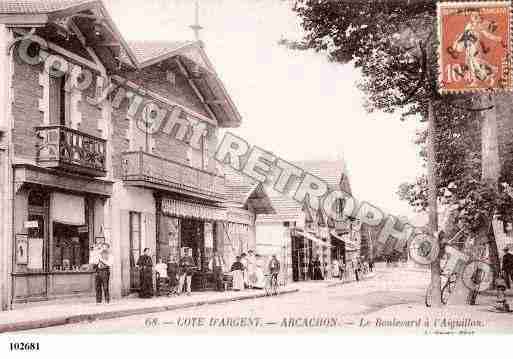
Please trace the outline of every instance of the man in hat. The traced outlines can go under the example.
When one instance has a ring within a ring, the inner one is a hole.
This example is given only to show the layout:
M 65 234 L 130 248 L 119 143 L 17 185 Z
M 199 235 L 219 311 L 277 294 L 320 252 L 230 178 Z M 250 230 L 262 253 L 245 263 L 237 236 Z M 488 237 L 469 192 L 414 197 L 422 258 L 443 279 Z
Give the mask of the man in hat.
M 507 288 L 511 290 L 511 284 L 510 279 L 513 280 L 513 254 L 509 253 L 509 249 L 507 246 L 504 250 L 505 253 L 502 260 L 502 269 Z
M 209 269 L 213 271 L 215 284 L 217 292 L 218 291 L 222 291 L 224 290 L 223 281 L 223 276 L 225 265 L 224 259 L 222 257 L 217 251 L 214 251 L 214 254 L 212 258 L 209 262 Z
M 185 248 L 185 255 L 180 259 L 179 266 L 180 271 L 179 282 L 179 288 L 178 293 L 184 293 L 184 284 L 186 284 L 186 295 L 191 295 L 191 290 L 192 276 L 194 271 L 195 265 L 194 260 L 192 256 L 192 248 Z
M 102 303 L 102 293 L 106 303 L 110 302 L 109 284 L 110 274 L 112 266 L 113 261 L 112 256 L 110 253 L 110 248 L 108 244 L 103 244 L 100 251 L 95 254 L 91 259 L 95 269 L 96 273 L 95 278 L 96 300 L 98 304 Z

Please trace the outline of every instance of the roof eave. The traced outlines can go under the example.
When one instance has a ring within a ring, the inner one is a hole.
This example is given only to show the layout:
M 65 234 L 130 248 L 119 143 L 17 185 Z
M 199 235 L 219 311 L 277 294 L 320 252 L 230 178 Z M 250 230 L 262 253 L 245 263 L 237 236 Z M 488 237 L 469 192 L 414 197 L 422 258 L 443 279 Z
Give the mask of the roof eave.
M 72 6 L 65 9 L 60 10 L 49 13 L 49 21 L 53 20 L 52 19 L 74 14 L 86 10 L 91 10 L 95 9 L 99 11 L 106 22 L 123 47 L 129 58 L 132 63 L 131 65 L 138 69 L 139 64 L 136 58 L 128 44 L 121 34 L 121 33 L 110 15 L 109 11 L 104 5 L 102 0 L 93 0 L 93 1 L 86 3 Z
M 69 16 L 85 10 L 90 10 L 97 9 L 101 14 L 123 47 L 135 68 L 139 68 L 139 64 L 135 56 L 112 19 L 102 0 L 93 0 L 91 1 L 76 5 L 72 5 L 66 8 L 45 13 L 21 14 L 0 14 L 0 23 L 4 23 L 12 26 L 23 27 L 41 27 L 46 25 L 55 19 L 65 16 Z
M 139 63 L 138 69 L 142 69 L 148 67 L 177 56 L 183 55 L 184 51 L 191 49 L 195 49 L 199 51 L 200 56 L 204 60 L 208 67 L 204 69 L 208 72 L 208 78 L 207 82 L 214 81 L 216 86 L 221 90 L 227 107 L 224 112 L 228 115 L 223 118 L 217 118 L 219 127 L 224 128 L 235 128 L 240 126 L 242 122 L 242 118 L 232 99 L 229 95 L 223 83 L 220 79 L 216 72 L 203 47 L 203 43 L 200 41 L 195 41 L 184 45 L 178 48 L 163 54 L 155 58 Z
M 46 25 L 49 21 L 47 14 L 0 14 L 0 23 L 8 26 L 25 27 L 42 27 Z
M 219 126 L 224 128 L 239 127 L 242 122 L 242 117 L 237 108 L 237 107 L 228 92 L 224 84 L 221 80 L 217 74 L 213 65 L 205 52 L 203 42 L 199 41 L 195 43 L 199 50 L 202 58 L 208 65 L 212 72 L 212 76 L 221 90 L 226 100 L 226 102 L 229 108 L 234 115 L 235 116 L 228 116 L 228 121 L 225 121 L 225 124 Z
M 135 55 L 132 51 L 126 40 L 124 39 L 112 18 L 111 17 L 108 11 L 101 0 L 97 0 L 96 2 L 103 16 L 104 16 L 112 30 L 122 45 L 126 53 L 132 62 L 132 64 L 135 68 L 139 68 L 140 65 Z

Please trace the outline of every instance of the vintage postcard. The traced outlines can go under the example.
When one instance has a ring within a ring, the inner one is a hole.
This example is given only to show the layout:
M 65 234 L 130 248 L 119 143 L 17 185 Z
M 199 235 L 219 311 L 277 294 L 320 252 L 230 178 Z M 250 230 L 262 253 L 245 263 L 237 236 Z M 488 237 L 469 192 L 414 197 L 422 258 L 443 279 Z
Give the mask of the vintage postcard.
M 12 353 L 42 350 L 39 339 L 17 340 L 19 336 L 130 334 L 186 336 L 207 335 L 369 335 L 460 336 L 513 333 L 513 130 L 511 82 L 511 1 L 454 2 L 423 0 L 0 0 L 0 330 Z

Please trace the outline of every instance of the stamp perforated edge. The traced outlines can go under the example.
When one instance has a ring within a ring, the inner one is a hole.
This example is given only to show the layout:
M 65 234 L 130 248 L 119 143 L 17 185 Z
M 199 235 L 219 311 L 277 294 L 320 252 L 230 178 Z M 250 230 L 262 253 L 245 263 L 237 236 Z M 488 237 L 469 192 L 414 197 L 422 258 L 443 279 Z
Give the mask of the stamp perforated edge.
M 437 29 L 439 46 L 438 47 L 438 65 L 440 73 L 438 83 L 438 89 L 440 94 L 457 94 L 472 93 L 495 92 L 502 92 L 513 91 L 513 73 L 511 70 L 511 47 L 513 29 L 512 18 L 512 4 L 511 0 L 497 1 L 478 0 L 474 1 L 457 1 L 437 2 Z M 509 10 L 509 15 L 507 19 L 509 29 L 507 43 L 507 66 L 503 66 L 503 77 L 509 77 L 509 82 L 506 87 L 481 88 L 471 89 L 454 90 L 443 88 L 441 79 L 442 63 L 442 31 L 441 12 L 443 8 L 470 8 L 475 7 L 475 8 L 486 7 L 507 7 Z

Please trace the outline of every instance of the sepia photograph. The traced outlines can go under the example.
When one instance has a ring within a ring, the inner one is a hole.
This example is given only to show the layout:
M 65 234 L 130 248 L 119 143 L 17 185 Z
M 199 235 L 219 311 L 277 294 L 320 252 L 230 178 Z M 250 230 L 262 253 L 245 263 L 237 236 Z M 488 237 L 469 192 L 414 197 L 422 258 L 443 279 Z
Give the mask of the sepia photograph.
M 513 186 L 512 1 L 351 0 L 0 0 L 0 336 L 7 340 L 7 353 L 42 351 L 45 336 L 79 339 L 82 334 L 134 336 L 142 343 L 156 336 L 246 336 L 254 344 L 256 336 L 364 336 L 463 337 L 513 333 Z

